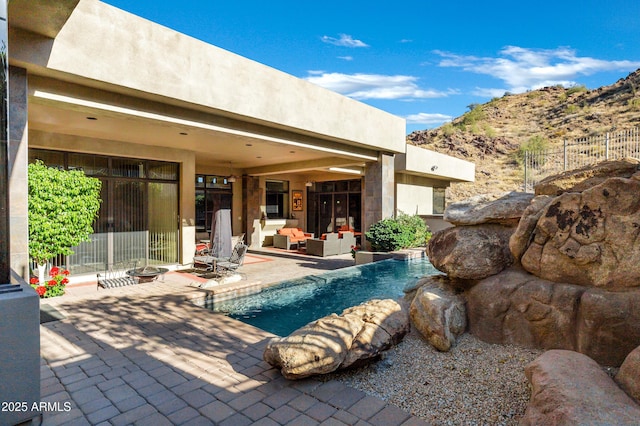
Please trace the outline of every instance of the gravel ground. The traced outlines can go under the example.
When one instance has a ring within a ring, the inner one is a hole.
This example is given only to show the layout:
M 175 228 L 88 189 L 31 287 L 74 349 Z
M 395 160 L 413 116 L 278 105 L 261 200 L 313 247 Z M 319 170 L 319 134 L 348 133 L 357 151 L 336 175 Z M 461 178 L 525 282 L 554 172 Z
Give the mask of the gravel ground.
M 382 360 L 361 368 L 334 374 L 328 376 L 367 393 L 381 398 L 435 425 L 515 425 L 523 414 L 530 397 L 530 387 L 524 373 L 524 367 L 542 353 L 542 350 L 528 349 L 507 345 L 496 345 L 483 342 L 467 333 L 458 338 L 456 345 L 448 352 L 439 352 L 426 342 L 416 331 L 412 330 L 398 346 L 388 351 Z

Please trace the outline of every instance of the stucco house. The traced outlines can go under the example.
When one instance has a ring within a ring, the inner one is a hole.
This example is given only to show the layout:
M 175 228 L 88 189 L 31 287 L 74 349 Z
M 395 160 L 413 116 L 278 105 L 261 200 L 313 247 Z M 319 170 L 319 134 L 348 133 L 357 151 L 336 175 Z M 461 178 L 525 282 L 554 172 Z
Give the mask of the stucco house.
M 27 220 L 27 163 L 39 159 L 52 166 L 81 170 L 102 180 L 102 206 L 91 243 L 82 244 L 66 262 L 73 274 L 92 273 L 117 260 L 138 259 L 157 264 L 182 264 L 190 262 L 198 239 L 207 237 L 211 213 L 220 208 L 231 208 L 233 234 L 244 234 L 251 247 L 266 245 L 277 227 L 294 226 L 318 234 L 347 225 L 363 231 L 380 219 L 392 216 L 396 209 L 425 216 L 433 228 L 441 227 L 445 188 L 452 182 L 474 180 L 474 164 L 405 144 L 405 120 L 372 107 L 95 0 L 11 0 L 8 7 L 10 82 L 10 134 L 9 173 L 11 270 L 24 277 L 28 277 Z

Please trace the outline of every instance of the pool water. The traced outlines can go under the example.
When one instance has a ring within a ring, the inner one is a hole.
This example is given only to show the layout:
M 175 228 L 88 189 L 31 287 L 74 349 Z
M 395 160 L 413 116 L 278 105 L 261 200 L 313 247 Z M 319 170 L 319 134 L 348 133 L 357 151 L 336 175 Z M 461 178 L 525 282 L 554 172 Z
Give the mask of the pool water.
M 326 273 L 283 282 L 264 289 L 259 293 L 222 302 L 216 302 L 213 311 L 226 313 L 232 317 L 277 335 L 284 336 L 314 320 L 333 313 L 339 314 L 346 308 L 360 304 L 370 299 L 397 298 L 401 297 L 406 286 L 414 283 L 423 276 L 437 273 L 436 269 L 425 259 L 412 259 L 407 261 L 391 259 L 342 269 Z

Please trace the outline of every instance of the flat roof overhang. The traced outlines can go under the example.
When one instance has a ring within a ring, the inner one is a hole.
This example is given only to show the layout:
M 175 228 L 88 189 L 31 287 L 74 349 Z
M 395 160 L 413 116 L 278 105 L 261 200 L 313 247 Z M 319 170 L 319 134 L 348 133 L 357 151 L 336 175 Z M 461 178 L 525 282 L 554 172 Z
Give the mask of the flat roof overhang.
M 475 181 L 475 164 L 471 162 L 460 159 L 416 146 L 407 144 L 405 154 L 400 154 L 395 156 L 395 173 L 407 174 L 440 180 L 444 180 L 452 182 L 471 182 Z
M 18 28 L 53 39 L 57 36 L 59 32 L 67 21 L 78 4 L 80 0 L 12 0 L 8 2 L 8 13 L 10 17 L 12 26 Z
M 265 175 L 292 172 L 325 171 L 332 167 L 362 167 L 366 162 L 377 161 L 378 155 L 377 151 L 308 135 L 294 133 L 193 110 L 67 83 L 45 77 L 31 76 L 29 80 L 29 126 L 30 130 L 147 145 L 182 149 L 195 152 L 196 165 L 215 165 L 229 167 L 250 175 Z

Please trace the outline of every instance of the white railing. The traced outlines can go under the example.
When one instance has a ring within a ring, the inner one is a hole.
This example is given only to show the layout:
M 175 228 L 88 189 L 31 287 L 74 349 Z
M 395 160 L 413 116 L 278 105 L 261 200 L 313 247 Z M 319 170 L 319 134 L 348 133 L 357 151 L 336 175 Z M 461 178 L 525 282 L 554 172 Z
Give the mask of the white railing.
M 544 178 L 554 174 L 569 170 L 573 170 L 603 161 L 628 157 L 640 158 L 640 128 L 634 128 L 613 133 L 607 132 L 606 134 L 578 139 L 572 142 L 564 141 L 563 146 L 543 150 L 525 151 L 523 163 L 524 171 L 524 191 L 533 192 L 535 185 Z

